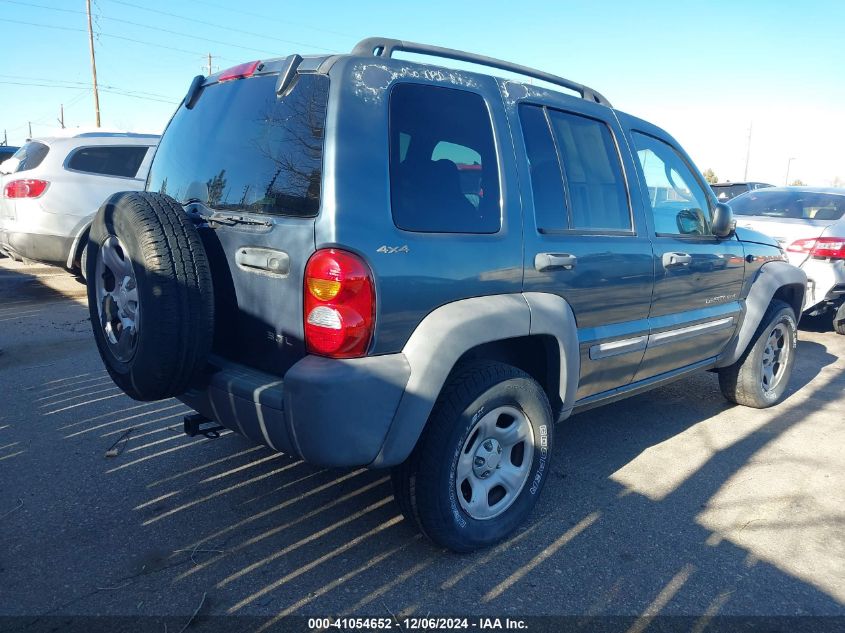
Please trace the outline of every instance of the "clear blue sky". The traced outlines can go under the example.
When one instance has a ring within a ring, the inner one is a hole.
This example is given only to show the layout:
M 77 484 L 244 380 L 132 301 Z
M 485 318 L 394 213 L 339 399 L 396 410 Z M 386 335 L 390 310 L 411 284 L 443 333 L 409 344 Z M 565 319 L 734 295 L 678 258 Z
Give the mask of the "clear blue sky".
M 845 4 L 842 0 L 766 1 L 712 0 L 708 2 L 505 2 L 500 0 L 403 2 L 371 1 L 271 2 L 255 3 L 226 0 L 93 0 L 103 127 L 141 131 L 161 131 L 194 75 L 202 72 L 206 53 L 212 53 L 215 70 L 243 61 L 298 52 L 348 51 L 362 36 L 383 35 L 470 50 L 542 68 L 595 87 L 621 109 L 651 120 L 676 136 L 703 170 L 711 166 L 722 179 L 740 180 L 743 176 L 748 127 L 753 124 L 749 178 L 782 184 L 788 159 L 794 157 L 789 177 L 826 185 L 838 176 L 845 181 Z M 28 134 L 27 121 L 32 121 L 33 136 L 49 134 L 56 124 L 60 102 L 64 103 L 67 126 L 92 126 L 93 110 L 84 0 L 0 0 L 0 135 L 5 127 L 10 144 L 20 144 Z

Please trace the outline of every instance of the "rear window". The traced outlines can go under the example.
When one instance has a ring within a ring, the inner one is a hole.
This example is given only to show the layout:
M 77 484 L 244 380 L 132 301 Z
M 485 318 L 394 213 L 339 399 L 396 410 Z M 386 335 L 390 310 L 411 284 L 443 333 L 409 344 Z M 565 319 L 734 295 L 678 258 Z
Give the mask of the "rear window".
M 49 151 L 49 147 L 42 143 L 36 141 L 32 141 L 27 143 L 23 146 L 14 154 L 13 158 L 18 161 L 16 172 L 21 172 L 37 168 L 43 162 Z
M 456 89 L 404 83 L 394 86 L 390 101 L 390 168 L 392 213 L 395 225 L 406 231 L 440 233 L 494 233 L 500 231 L 500 217 L 498 169 L 490 116 L 483 98 L 478 94 Z
M 146 146 L 98 146 L 79 148 L 72 153 L 66 164 L 67 169 L 93 174 L 133 178 L 137 175 L 140 166 L 148 150 Z
M 768 191 L 764 189 L 760 189 L 748 193 L 731 201 L 730 205 L 734 214 L 790 219 L 826 220 L 832 221 L 841 219 L 845 213 L 845 195 L 830 194 L 798 191 Z
M 205 87 L 191 110 L 180 106 L 163 136 L 155 154 L 146 189 L 168 194 L 183 203 L 198 201 L 215 210 L 232 210 L 307 217 L 316 215 L 319 209 L 325 124 L 329 82 L 325 75 L 305 74 L 299 76 L 286 96 L 277 98 L 275 88 L 278 76 L 270 75 L 229 81 Z

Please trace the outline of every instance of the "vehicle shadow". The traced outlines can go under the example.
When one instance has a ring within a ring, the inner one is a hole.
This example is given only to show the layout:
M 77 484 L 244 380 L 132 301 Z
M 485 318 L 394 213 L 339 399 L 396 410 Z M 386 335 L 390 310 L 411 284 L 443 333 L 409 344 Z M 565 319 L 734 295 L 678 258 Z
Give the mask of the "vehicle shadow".
M 205 595 L 202 614 L 264 616 L 254 626 L 271 628 L 284 614 L 397 616 L 454 613 L 487 615 L 566 614 L 584 616 L 678 614 L 845 614 L 842 604 L 819 578 L 802 578 L 785 570 L 782 561 L 761 561 L 753 552 L 705 526 L 701 518 L 716 497 L 763 449 L 841 396 L 845 383 L 843 372 L 818 373 L 836 360 L 821 343 L 802 341 L 790 398 L 768 411 L 752 411 L 727 404 L 719 394 L 715 375 L 705 374 L 574 417 L 557 427 L 554 465 L 540 505 L 528 525 L 499 547 L 461 557 L 434 547 L 401 517 L 392 499 L 387 471 L 320 469 L 252 445 L 230 432 L 215 440 L 183 437 L 178 430 L 184 407 L 175 401 L 141 404 L 116 416 L 105 413 L 63 430 L 68 441 L 92 434 L 111 441 L 132 427 L 125 450 L 102 470 L 104 487 L 137 490 L 141 499 L 122 503 L 139 550 L 120 564 L 106 586 L 132 586 L 132 595 L 168 591 L 186 601 L 170 612 L 186 612 Z M 98 608 L 124 609 L 128 603 L 112 592 L 98 591 Z M 770 529 L 790 530 L 798 516 L 783 515 Z M 635 466 L 652 451 L 663 451 L 665 459 L 646 461 L 645 471 Z M 845 517 L 839 513 L 826 519 L 835 530 L 845 528 Z M 793 394 L 800 389 L 810 391 L 799 401 Z
M 724 494 L 739 487 L 749 468 L 765 460 L 771 477 L 806 468 L 823 469 L 821 458 L 771 449 L 821 418 L 824 410 L 841 405 L 845 377 L 820 337 L 801 341 L 788 398 L 772 410 L 754 411 L 725 403 L 714 375 L 704 373 L 642 395 L 572 417 L 556 427 L 553 467 L 540 504 L 529 522 L 507 541 L 488 550 L 460 557 L 431 545 L 398 513 L 386 471 L 320 469 L 252 444 L 227 430 L 218 438 L 186 437 L 180 423 L 188 408 L 174 400 L 138 404 L 116 389 L 93 355 L 73 371 L 56 371 L 24 393 L 35 415 L 33 437 L 63 444 L 66 464 L 84 469 L 84 482 L 56 476 L 50 488 L 77 503 L 52 518 L 63 521 L 62 538 L 38 543 L 41 557 L 90 571 L 82 581 L 64 584 L 63 595 L 41 600 L 53 611 L 181 617 L 181 624 L 200 606 L 197 617 L 249 615 L 248 630 L 275 628 L 283 615 L 365 615 L 385 617 L 429 614 L 627 616 L 682 614 L 705 618 L 718 615 L 844 615 L 840 576 L 795 565 L 802 552 L 773 553 L 747 537 L 762 526 L 784 540 L 812 521 L 841 537 L 829 541 L 830 558 L 842 560 L 845 517 L 840 510 L 823 515 L 807 506 L 804 491 L 772 491 L 766 478 L 743 503 L 763 508 L 773 494 L 787 503 L 780 512 L 755 523 L 726 524 L 712 518 L 732 500 Z M 22 510 L 3 521 L 14 539 L 26 538 Z

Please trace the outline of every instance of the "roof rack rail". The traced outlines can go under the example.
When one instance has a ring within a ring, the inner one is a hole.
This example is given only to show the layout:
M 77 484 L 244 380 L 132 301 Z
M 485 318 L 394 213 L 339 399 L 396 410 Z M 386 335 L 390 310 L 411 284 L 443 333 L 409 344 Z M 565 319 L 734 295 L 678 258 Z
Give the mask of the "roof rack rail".
M 358 56 L 391 57 L 394 51 L 399 51 L 422 54 L 478 64 L 512 72 L 558 85 L 578 93 L 583 99 L 611 107 L 610 102 L 598 92 L 586 86 L 564 78 L 529 67 L 489 57 L 447 48 L 380 37 L 371 37 L 360 41 L 353 49 L 351 54 Z

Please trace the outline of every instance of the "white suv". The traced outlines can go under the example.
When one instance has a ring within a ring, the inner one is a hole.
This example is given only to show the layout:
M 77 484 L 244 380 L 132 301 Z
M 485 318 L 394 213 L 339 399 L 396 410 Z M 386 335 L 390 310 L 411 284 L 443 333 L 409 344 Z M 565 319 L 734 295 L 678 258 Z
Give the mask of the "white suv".
M 160 136 L 141 134 L 93 132 L 66 137 L 32 139 L 0 166 L 0 250 L 17 259 L 26 259 L 59 265 L 84 274 L 84 268 L 81 264 L 89 226 L 100 205 L 114 192 L 143 189 L 154 149 Z

